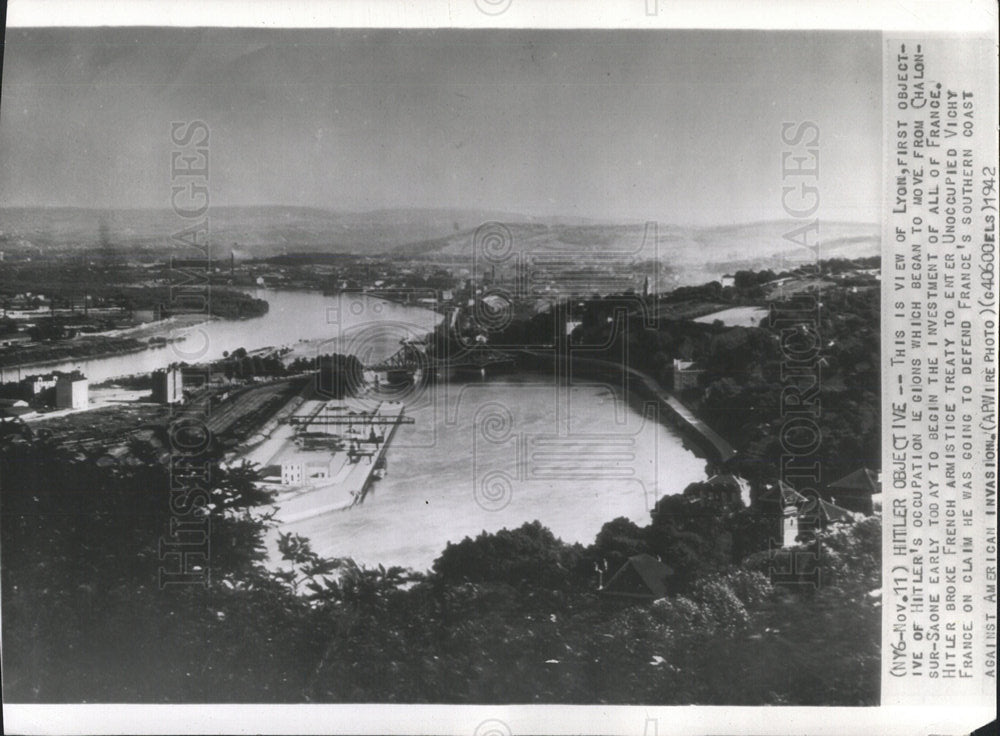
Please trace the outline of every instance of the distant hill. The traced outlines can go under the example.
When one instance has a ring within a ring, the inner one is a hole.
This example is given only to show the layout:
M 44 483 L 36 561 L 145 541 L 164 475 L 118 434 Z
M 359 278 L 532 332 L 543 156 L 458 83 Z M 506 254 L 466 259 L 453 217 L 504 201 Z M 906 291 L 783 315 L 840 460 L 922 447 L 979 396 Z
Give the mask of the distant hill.
M 555 258 L 556 254 L 566 254 L 580 264 L 599 263 L 598 256 L 619 252 L 624 260 L 656 260 L 670 267 L 677 284 L 695 284 L 718 278 L 723 273 L 743 269 L 787 270 L 808 263 L 811 253 L 784 237 L 803 224 L 795 221 L 774 221 L 722 227 L 694 228 L 660 224 L 653 230 L 640 223 L 611 225 L 603 224 L 566 225 L 533 223 L 507 223 L 512 251 L 537 260 Z M 819 224 L 819 258 L 855 258 L 880 254 L 880 225 L 831 222 Z M 405 255 L 444 260 L 471 259 L 477 234 L 472 230 L 400 246 L 394 252 Z M 810 233 L 810 243 L 817 238 Z
M 597 261 L 614 253 L 635 261 L 657 260 L 669 267 L 677 283 L 698 283 L 741 268 L 769 268 L 780 270 L 801 265 L 809 254 L 783 237 L 802 222 L 765 222 L 723 227 L 698 228 L 659 224 L 654 234 L 642 223 L 610 223 L 580 218 L 537 218 L 509 212 L 448 209 L 385 209 L 366 212 L 343 212 L 307 207 L 265 206 L 257 207 L 213 207 L 209 213 L 214 257 L 222 259 L 234 249 L 240 257 L 266 257 L 295 253 L 337 253 L 386 254 L 452 262 L 472 261 L 477 227 L 486 222 L 501 222 L 508 229 L 512 252 L 532 256 Z M 179 251 L 170 236 L 191 224 L 169 210 L 98 210 L 71 208 L 5 208 L 0 211 L 0 249 L 12 255 L 55 256 L 91 250 L 159 258 Z M 821 223 L 821 257 L 858 257 L 879 254 L 880 230 L 878 224 Z
M 264 257 L 293 252 L 335 252 L 380 253 L 406 243 L 440 237 L 474 228 L 483 222 L 492 220 L 530 222 L 532 218 L 514 213 L 443 209 L 385 209 L 366 212 L 340 212 L 316 208 L 284 206 L 212 207 L 208 212 L 216 255 L 225 256 L 233 248 L 246 257 Z M 71 208 L 2 208 L 0 212 L 0 248 L 9 252 L 24 250 L 40 253 L 54 253 L 82 249 L 111 248 L 157 255 L 177 252 L 177 246 L 170 241 L 171 235 L 192 224 L 167 209 L 106 210 Z

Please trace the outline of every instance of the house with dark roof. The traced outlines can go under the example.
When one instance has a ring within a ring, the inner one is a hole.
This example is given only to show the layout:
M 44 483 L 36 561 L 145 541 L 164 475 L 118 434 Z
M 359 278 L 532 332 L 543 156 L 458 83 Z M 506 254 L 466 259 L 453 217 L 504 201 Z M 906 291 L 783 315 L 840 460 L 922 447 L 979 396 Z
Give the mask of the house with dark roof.
M 808 501 L 807 497 L 800 493 L 793 487 L 783 480 L 779 480 L 777 484 L 777 488 L 781 501 L 782 506 L 803 504 Z
M 873 506 L 872 497 L 881 493 L 881 485 L 878 474 L 868 468 L 863 467 L 833 482 L 827 486 L 827 492 L 834 501 L 845 508 L 869 515 L 873 513 Z
M 599 593 L 604 596 L 624 601 L 649 602 L 666 597 L 668 589 L 667 580 L 675 574 L 672 569 L 651 555 L 643 553 L 629 558 L 626 562 L 609 580 L 607 584 L 600 588 Z

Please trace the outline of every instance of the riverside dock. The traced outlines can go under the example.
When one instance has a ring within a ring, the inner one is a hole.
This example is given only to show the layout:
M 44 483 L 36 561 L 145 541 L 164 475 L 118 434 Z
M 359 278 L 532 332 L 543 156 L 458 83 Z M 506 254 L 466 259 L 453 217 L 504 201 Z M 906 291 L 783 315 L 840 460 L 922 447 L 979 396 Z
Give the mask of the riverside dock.
M 285 526 L 328 513 L 346 509 L 363 502 L 374 482 L 386 468 L 388 449 L 400 424 L 412 423 L 413 419 L 405 416 L 404 405 L 394 402 L 381 402 L 372 410 L 355 408 L 340 402 L 330 402 L 312 399 L 304 401 L 279 429 L 272 455 L 261 470 L 262 481 L 278 493 L 273 504 L 278 508 L 275 519 Z

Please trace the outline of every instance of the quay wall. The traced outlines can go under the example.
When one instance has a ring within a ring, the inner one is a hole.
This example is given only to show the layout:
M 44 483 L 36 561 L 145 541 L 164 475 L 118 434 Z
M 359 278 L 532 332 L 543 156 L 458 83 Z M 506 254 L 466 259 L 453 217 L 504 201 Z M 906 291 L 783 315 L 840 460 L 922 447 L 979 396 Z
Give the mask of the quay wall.
M 605 378 L 610 374 L 624 380 L 628 389 L 656 402 L 671 425 L 675 427 L 711 461 L 721 464 L 735 457 L 738 453 L 732 445 L 701 420 L 673 394 L 660 387 L 654 378 L 643 372 L 609 360 L 571 354 L 568 359 L 574 372 L 581 374 Z M 528 350 L 518 351 L 530 364 L 552 366 L 559 356 L 565 361 L 566 357 L 551 353 Z

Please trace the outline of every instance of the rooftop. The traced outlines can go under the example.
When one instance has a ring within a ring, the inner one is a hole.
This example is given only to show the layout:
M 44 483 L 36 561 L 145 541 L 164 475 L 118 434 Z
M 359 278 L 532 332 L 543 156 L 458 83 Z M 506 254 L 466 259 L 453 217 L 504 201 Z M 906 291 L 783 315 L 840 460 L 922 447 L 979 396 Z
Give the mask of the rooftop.
M 673 570 L 651 555 L 643 553 L 629 558 L 626 562 L 612 577 L 601 591 L 605 594 L 656 600 L 667 595 L 666 579 L 674 574 Z
M 881 489 L 877 474 L 873 471 L 867 468 L 861 468 L 829 484 L 829 488 L 836 490 L 844 490 L 861 491 L 874 494 L 879 493 Z

